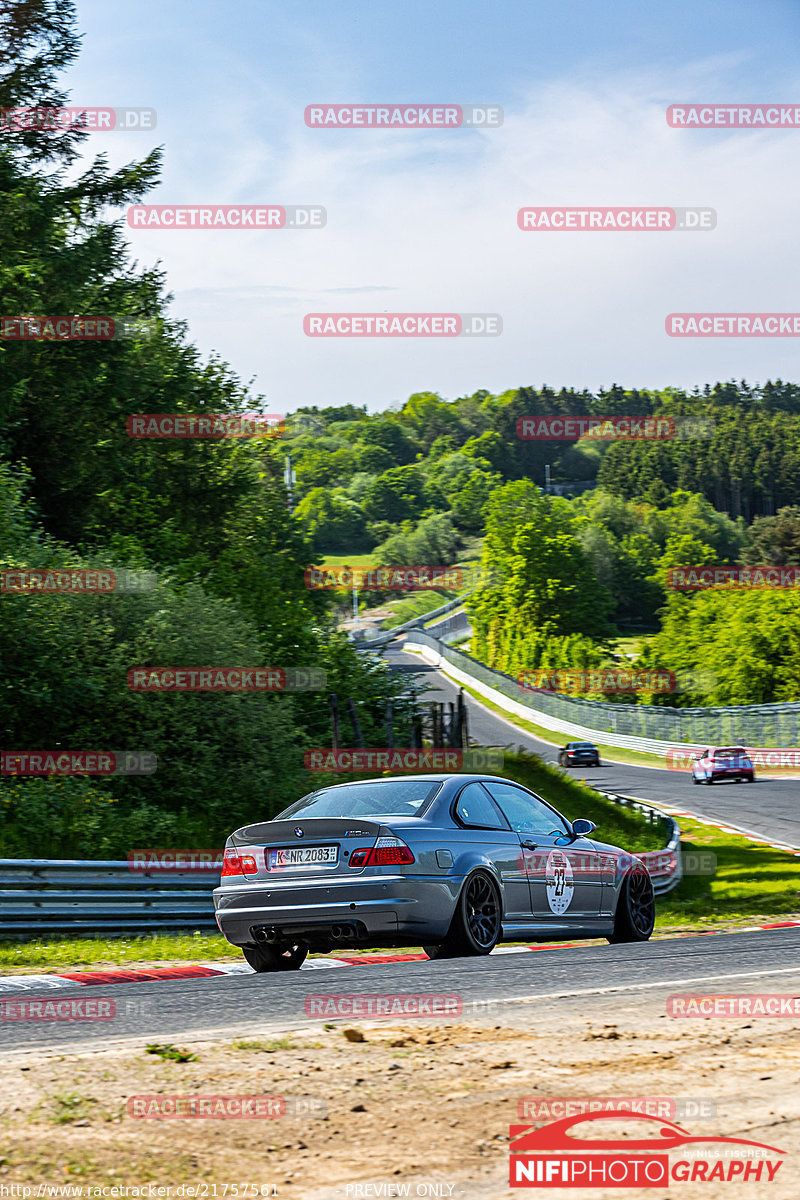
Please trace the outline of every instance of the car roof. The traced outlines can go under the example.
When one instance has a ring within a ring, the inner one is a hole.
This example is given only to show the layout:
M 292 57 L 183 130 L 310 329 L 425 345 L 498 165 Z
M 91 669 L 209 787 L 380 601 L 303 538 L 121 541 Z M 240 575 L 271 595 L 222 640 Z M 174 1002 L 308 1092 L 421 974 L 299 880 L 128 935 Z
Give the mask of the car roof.
M 322 785 L 316 790 L 322 790 L 327 787 L 337 788 L 360 784 L 406 781 L 435 782 L 443 783 L 455 780 L 470 781 L 515 783 L 519 786 L 526 787 L 516 781 L 503 776 L 463 772 L 442 772 L 429 774 L 401 774 L 354 780 L 348 780 L 338 784 Z

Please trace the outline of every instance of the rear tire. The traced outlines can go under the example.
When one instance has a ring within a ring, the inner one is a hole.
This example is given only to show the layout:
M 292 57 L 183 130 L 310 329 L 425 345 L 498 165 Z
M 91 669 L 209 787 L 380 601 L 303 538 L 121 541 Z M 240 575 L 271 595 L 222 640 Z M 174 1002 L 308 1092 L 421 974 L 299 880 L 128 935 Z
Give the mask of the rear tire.
M 488 955 L 498 942 L 501 931 L 501 903 L 499 891 L 494 881 L 486 872 L 476 871 L 466 881 L 459 895 L 454 915 L 446 937 L 441 944 L 422 946 L 425 953 L 432 959 Z
M 246 945 L 241 947 L 244 956 L 249 965 L 258 973 L 293 970 L 299 969 L 308 954 L 308 946 L 303 942 L 279 946 Z
M 704 781 L 707 786 L 711 786 L 713 783 L 713 778 L 709 775 L 707 775 Z
M 695 785 L 699 785 L 699 780 L 696 775 L 692 772 L 692 783 Z
M 645 867 L 634 865 L 623 880 L 618 899 L 613 933 L 607 940 L 612 944 L 647 941 L 653 932 L 655 916 L 655 896 L 651 878 Z

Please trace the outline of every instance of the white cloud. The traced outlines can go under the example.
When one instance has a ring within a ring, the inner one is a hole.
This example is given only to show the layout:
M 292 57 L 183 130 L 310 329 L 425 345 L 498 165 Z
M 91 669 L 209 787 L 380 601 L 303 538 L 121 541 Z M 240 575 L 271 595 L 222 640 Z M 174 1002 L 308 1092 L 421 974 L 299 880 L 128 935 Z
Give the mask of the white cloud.
M 731 99 L 747 66 L 737 55 L 654 76 L 633 71 L 531 87 L 497 131 L 313 130 L 268 86 L 249 79 L 245 102 L 229 79 L 209 127 L 203 129 L 190 107 L 169 113 L 166 181 L 151 202 L 323 204 L 328 226 L 321 231 L 128 231 L 139 262 L 163 261 L 175 299 L 174 314 L 188 320 L 192 336 L 203 351 L 217 350 L 245 379 L 254 376 L 274 408 L 288 411 L 300 404 L 357 402 L 379 409 L 425 388 L 451 396 L 485 387 L 498 391 L 524 383 L 595 387 L 617 382 L 631 386 L 692 385 L 732 377 L 755 380 L 796 375 L 796 344 L 790 339 L 671 339 L 663 331 L 669 311 L 790 311 L 797 303 L 794 257 L 796 149 L 800 131 L 680 131 L 666 126 L 665 106 L 685 100 Z M 308 339 L 301 330 L 305 312 L 338 311 L 499 311 L 505 332 L 495 339 Z M 700 233 L 519 232 L 516 211 L 524 205 L 609 205 L 626 203 L 713 207 L 719 216 L 716 231 Z M 125 139 L 124 158 L 140 151 L 141 140 L 116 135 Z M 337 97 L 348 99 L 337 63 Z

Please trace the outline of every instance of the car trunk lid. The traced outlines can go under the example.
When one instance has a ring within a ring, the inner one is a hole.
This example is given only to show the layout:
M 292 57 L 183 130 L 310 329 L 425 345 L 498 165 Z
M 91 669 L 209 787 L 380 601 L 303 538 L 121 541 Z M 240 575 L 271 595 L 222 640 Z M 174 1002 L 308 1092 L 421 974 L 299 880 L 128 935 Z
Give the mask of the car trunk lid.
M 249 853 L 255 858 L 257 869 L 255 875 L 247 873 L 249 879 L 312 879 L 322 876 L 359 875 L 365 866 L 349 866 L 354 850 L 372 849 L 380 836 L 392 836 L 392 830 L 374 820 L 324 817 L 299 819 L 265 822 L 239 829 L 230 842 L 243 853 Z

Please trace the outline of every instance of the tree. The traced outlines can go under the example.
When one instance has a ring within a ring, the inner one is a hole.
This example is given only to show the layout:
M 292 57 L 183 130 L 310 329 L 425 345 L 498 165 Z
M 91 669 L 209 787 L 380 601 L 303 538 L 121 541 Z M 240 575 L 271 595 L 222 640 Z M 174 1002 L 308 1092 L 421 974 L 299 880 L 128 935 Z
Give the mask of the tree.
M 800 506 L 784 506 L 774 517 L 756 517 L 750 529 L 750 541 L 743 554 L 743 561 L 749 565 L 765 564 L 782 565 L 800 564 Z
M 365 516 L 360 507 L 343 493 L 320 487 L 311 490 L 297 507 L 297 518 L 319 554 L 354 551 L 364 547 L 367 540 Z
M 420 468 L 413 466 L 404 466 L 390 469 L 381 475 L 364 490 L 362 505 L 367 518 L 372 521 L 388 520 L 399 521 L 414 519 L 420 516 L 426 504 L 425 480 Z
M 607 620 L 612 604 L 608 591 L 598 582 L 577 537 L 567 503 L 542 496 L 530 481 L 519 481 L 494 490 L 487 505 L 486 535 L 481 566 L 485 582 L 467 602 L 474 631 L 473 646 L 477 657 L 508 672 L 533 665 L 544 633 L 549 637 L 576 634 L 603 640 L 612 632 Z

